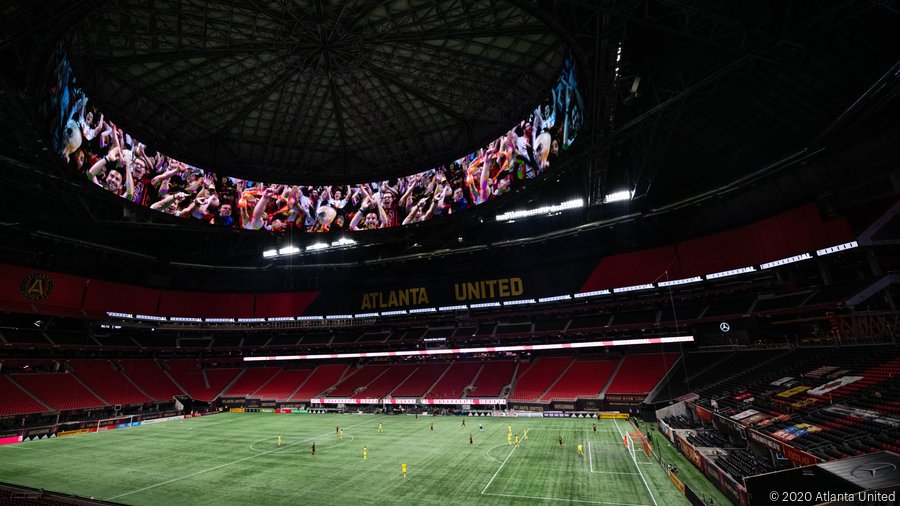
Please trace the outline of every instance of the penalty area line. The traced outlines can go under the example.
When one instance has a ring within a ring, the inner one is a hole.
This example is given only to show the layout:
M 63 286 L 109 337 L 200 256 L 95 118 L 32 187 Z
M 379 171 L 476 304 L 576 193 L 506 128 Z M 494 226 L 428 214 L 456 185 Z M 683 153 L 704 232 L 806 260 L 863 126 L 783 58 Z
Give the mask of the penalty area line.
M 485 492 L 505 465 L 505 464 L 509 459 L 515 450 L 519 446 L 514 446 L 511 450 L 498 469 L 494 474 L 482 491 L 481 494 L 485 494 Z
M 555 501 L 579 503 L 594 504 L 621 506 L 648 506 L 650 505 L 612 502 L 585 500 L 566 498 L 547 497 L 497 493 L 487 493 L 481 492 L 485 495 L 513 498 L 529 499 L 547 501 Z

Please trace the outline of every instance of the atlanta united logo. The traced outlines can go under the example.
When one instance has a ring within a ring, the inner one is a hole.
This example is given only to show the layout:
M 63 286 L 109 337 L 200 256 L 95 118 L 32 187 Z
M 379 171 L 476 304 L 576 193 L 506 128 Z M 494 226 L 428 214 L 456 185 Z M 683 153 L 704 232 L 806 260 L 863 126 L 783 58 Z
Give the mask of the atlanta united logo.
M 33 273 L 26 276 L 20 283 L 20 294 L 27 299 L 34 301 L 38 301 L 46 299 L 52 293 L 53 287 L 53 282 L 47 275 L 40 273 Z

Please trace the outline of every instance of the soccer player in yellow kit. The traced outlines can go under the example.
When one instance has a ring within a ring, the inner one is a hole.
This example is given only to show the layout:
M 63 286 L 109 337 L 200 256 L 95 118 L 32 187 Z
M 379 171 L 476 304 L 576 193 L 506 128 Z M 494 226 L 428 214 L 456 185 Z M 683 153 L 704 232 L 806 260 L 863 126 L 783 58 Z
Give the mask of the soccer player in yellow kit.
M 277 437 L 277 447 L 279 448 L 281 447 L 281 443 L 282 439 L 280 433 Z
M 519 443 L 519 436 L 517 433 L 515 436 L 515 446 L 518 447 Z
M 342 440 L 344 439 L 344 434 L 342 429 L 340 429 L 338 435 L 339 435 L 339 439 Z
M 581 444 L 579 444 L 577 448 L 578 454 L 581 458 L 582 457 L 584 456 L 583 449 L 583 445 Z
M 404 478 L 408 478 L 407 473 L 407 465 L 406 463 L 402 463 L 401 466 L 402 475 Z
M 510 431 L 507 435 L 508 445 L 511 445 L 512 443 L 512 435 Z
M 363 459 L 366 460 L 367 460 L 367 448 L 368 447 L 364 446 L 363 453 Z

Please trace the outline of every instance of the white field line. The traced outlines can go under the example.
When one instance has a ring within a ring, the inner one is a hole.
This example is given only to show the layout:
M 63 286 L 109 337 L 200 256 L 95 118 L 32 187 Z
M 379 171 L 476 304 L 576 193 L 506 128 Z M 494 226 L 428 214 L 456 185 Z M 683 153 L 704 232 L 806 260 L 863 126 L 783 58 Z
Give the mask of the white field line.
M 498 463 L 502 464 L 502 461 L 499 460 L 490 455 L 490 451 L 496 448 L 504 446 L 509 446 L 507 445 L 500 444 L 489 448 L 485 451 L 485 455 L 490 459 Z
M 589 440 L 587 444 L 588 448 L 588 452 L 590 468 L 590 472 L 594 473 L 593 472 L 592 459 L 591 444 Z
M 493 493 L 483 493 L 484 495 L 505 497 L 512 498 L 532 499 L 536 500 L 553 501 L 594 504 L 621 506 L 649 506 L 649 505 L 625 503 L 610 502 L 574 499 L 536 496 L 520 495 L 511 494 Z
M 568 431 L 589 432 L 593 432 L 591 428 L 576 428 L 560 426 L 555 428 L 553 427 L 545 427 L 539 428 L 529 429 L 529 431 L 560 431 L 564 430 Z M 606 430 L 598 429 L 597 431 L 598 433 L 605 432 L 616 434 L 616 431 L 610 430 Z
M 222 468 L 243 462 L 257 458 L 261 456 L 270 454 L 281 450 L 280 447 L 266 452 L 259 453 L 230 462 L 209 468 L 168 480 L 144 487 L 108 498 L 107 500 L 111 500 L 130 495 L 136 493 L 155 488 L 175 482 Z M 312 437 L 289 445 L 284 445 L 285 448 L 314 440 Z M 348 426 L 350 428 L 370 423 L 371 419 L 367 421 Z M 331 434 L 329 433 L 320 437 L 327 437 Z
M 654 506 L 658 506 L 657 502 L 649 486 L 644 477 L 640 468 L 637 464 L 639 464 L 635 460 L 631 459 L 639 473 L 642 480 L 653 502 Z M 621 436 L 624 438 L 626 436 L 620 431 L 617 421 L 618 420 L 614 420 L 615 425 Z
M 513 446 L 513 447 L 498 469 L 494 474 L 482 491 L 481 494 L 485 494 L 485 492 L 491 484 L 502 469 L 513 453 L 518 446 Z

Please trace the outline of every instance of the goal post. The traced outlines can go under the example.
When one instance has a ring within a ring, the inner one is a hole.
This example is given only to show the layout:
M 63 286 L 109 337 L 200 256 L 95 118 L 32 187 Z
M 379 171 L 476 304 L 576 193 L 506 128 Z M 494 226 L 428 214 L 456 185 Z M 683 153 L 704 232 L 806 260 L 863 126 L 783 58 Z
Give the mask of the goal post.
M 124 416 L 109 418 L 98 420 L 95 427 L 97 432 L 98 431 L 118 428 L 119 425 L 126 424 L 130 425 L 134 422 L 135 415 L 127 415 L 129 416 Z
M 652 462 L 652 448 L 645 435 L 639 432 L 626 432 L 624 443 L 632 459 L 636 462 Z

